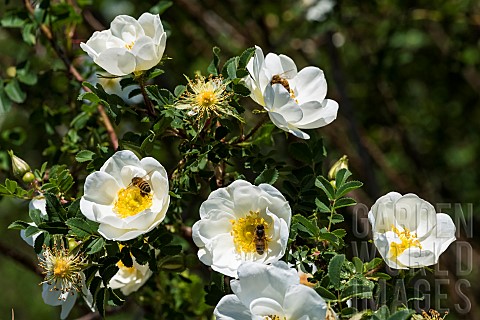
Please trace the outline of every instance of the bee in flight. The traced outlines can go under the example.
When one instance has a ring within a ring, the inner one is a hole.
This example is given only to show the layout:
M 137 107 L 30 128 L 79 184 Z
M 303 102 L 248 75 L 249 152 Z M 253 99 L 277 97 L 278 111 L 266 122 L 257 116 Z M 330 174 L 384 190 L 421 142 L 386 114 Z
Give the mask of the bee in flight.
M 130 184 L 129 183 L 129 187 L 134 186 L 140 189 L 140 193 L 142 196 L 146 196 L 150 194 L 152 190 L 150 183 L 144 178 L 148 175 L 148 174 L 143 177 L 133 177 Z
M 256 226 L 255 231 L 254 241 L 257 254 L 262 255 L 264 254 L 266 248 L 267 250 L 268 248 L 268 240 L 265 234 L 265 228 L 263 224 L 260 224 Z

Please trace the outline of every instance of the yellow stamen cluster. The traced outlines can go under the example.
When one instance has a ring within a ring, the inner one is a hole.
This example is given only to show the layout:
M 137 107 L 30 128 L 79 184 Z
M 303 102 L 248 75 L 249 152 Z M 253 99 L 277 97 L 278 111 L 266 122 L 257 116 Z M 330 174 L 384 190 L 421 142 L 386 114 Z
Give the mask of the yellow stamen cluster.
M 114 212 L 122 218 L 133 216 L 151 207 L 152 203 L 153 195 L 151 194 L 142 194 L 141 189 L 135 186 L 131 186 L 121 189 L 117 194 L 117 199 L 114 204 Z
M 268 316 L 264 316 L 264 320 L 286 320 L 286 317 L 281 317 L 277 315 L 266 315 Z
M 390 256 L 395 259 L 407 249 L 412 247 L 416 247 L 422 249 L 420 242 L 417 238 L 416 233 L 412 233 L 408 228 L 404 228 L 402 232 L 392 224 L 392 230 L 400 239 L 401 243 L 397 243 L 393 242 L 390 246 Z
M 213 114 L 217 116 L 223 113 L 227 113 L 230 108 L 228 104 L 232 93 L 226 92 L 227 84 L 223 81 L 222 77 L 215 77 L 211 76 L 207 78 L 203 76 L 197 75 L 195 80 L 188 79 L 188 87 L 184 94 L 180 98 L 176 106 L 177 107 L 183 109 L 190 109 L 189 114 L 193 115 L 198 114 L 197 119 L 201 118 L 205 115 L 209 117 Z
M 125 44 L 125 48 L 128 50 L 131 50 L 132 49 L 134 45 L 134 41 L 130 42 L 132 43 Z
M 53 285 L 53 290 L 60 291 L 64 293 L 76 291 L 79 292 L 82 285 L 82 279 L 81 272 L 86 266 L 84 257 L 80 254 L 73 254 L 62 245 L 59 247 L 55 244 L 53 248 L 54 249 L 44 246 L 42 256 L 38 259 L 40 260 L 39 265 L 43 270 L 45 277 L 41 283 L 48 283 L 49 285 Z
M 422 311 L 422 315 L 424 319 L 429 320 L 443 320 L 448 313 L 448 311 L 442 316 L 439 312 L 433 309 L 430 309 L 428 313 L 424 311 Z
M 231 220 L 232 225 L 232 229 L 231 234 L 233 237 L 234 244 L 237 252 L 246 253 L 252 253 L 256 252 L 255 237 L 255 230 L 258 225 L 264 225 L 265 234 L 268 234 L 269 225 L 264 218 L 260 217 L 259 212 L 250 211 L 244 218 L 240 218 L 236 220 Z M 268 241 L 268 238 L 265 240 Z

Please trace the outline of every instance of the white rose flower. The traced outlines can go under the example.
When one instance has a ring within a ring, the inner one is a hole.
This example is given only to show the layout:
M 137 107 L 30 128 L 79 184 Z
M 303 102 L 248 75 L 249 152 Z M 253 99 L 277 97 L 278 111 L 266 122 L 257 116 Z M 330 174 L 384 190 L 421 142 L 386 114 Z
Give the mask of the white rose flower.
M 316 67 L 307 67 L 298 72 L 294 61 L 287 56 L 270 53 L 264 58 L 262 49 L 256 46 L 255 56 L 251 58 L 247 66 L 250 76 L 245 79 L 247 85 L 251 91 L 251 98 L 256 102 L 264 107 L 273 123 L 282 130 L 289 132 L 302 139 L 309 139 L 309 135 L 299 129 L 315 129 L 329 124 L 336 119 L 338 108 L 338 103 L 329 99 L 325 99 L 327 91 L 327 84 L 322 70 Z
M 128 267 L 124 266 L 120 261 L 118 264 L 119 270 L 111 279 L 108 286 L 113 289 L 120 289 L 123 295 L 127 296 L 132 293 L 137 291 L 150 277 L 154 273 L 149 269 L 148 265 L 139 265 L 132 256 L 133 262 L 133 267 Z
M 80 204 L 81 212 L 89 219 L 100 223 L 99 233 L 107 239 L 121 241 L 130 240 L 155 228 L 164 219 L 170 201 L 168 177 L 164 167 L 155 159 L 151 157 L 146 157 L 140 160 L 130 151 L 126 150 L 117 152 L 105 162 L 101 169 L 87 176 L 84 187 L 84 194 L 81 199 Z M 132 179 L 141 181 L 133 183 Z
M 272 320 L 295 319 L 324 320 L 326 316 L 327 306 L 322 297 L 311 288 L 299 283 L 299 278 L 296 270 L 288 267 L 282 260 L 268 265 L 264 265 L 251 262 L 244 262 L 238 269 L 238 280 L 231 280 L 231 289 L 235 294 L 226 295 L 219 302 L 214 311 L 217 320 L 233 320 L 268 319 Z
M 155 15 L 148 13 L 143 13 L 138 20 L 126 15 L 119 15 L 111 22 L 110 29 L 102 31 L 96 31 L 86 43 L 81 42 L 80 46 L 94 61 L 97 64 L 108 72 L 114 75 L 121 76 L 129 74 L 133 72 L 151 69 L 159 63 L 163 55 L 166 44 L 166 36 L 159 15 Z
M 29 210 L 37 209 L 41 211 L 41 215 L 42 217 L 46 217 L 47 216 L 46 207 L 46 201 L 44 197 L 43 196 L 39 196 L 32 199 L 29 204 Z M 20 233 L 21 238 L 29 245 L 33 247 L 36 239 L 42 232 L 43 231 L 39 231 L 28 237 L 25 236 L 25 231 L 27 230 L 21 230 Z M 36 224 L 32 222 L 29 225 L 36 226 Z
M 43 283 L 42 286 L 42 298 L 45 304 L 52 306 L 61 306 L 61 310 L 60 319 L 66 319 L 76 302 L 79 293 L 75 291 L 65 292 L 60 291 L 57 289 L 55 289 L 53 284 Z M 92 312 L 96 311 L 95 310 L 92 295 L 85 284 L 84 280 L 82 280 L 82 295 L 87 305 Z
M 396 192 L 391 192 L 378 199 L 372 207 L 368 215 L 373 231 L 373 240 L 381 255 L 389 267 L 396 269 L 405 269 L 429 266 L 437 263 L 440 256 L 455 239 L 455 226 L 450 216 L 443 213 L 436 213 L 435 209 L 431 204 L 414 194 L 402 195 Z
M 260 263 L 270 263 L 278 260 L 284 255 L 288 239 L 291 216 L 291 209 L 284 197 L 276 188 L 267 184 L 262 184 L 255 186 L 244 180 L 237 180 L 227 187 L 213 191 L 200 207 L 200 220 L 195 223 L 192 228 L 192 239 L 199 248 L 198 255 L 200 260 L 214 270 L 235 278 L 237 274 L 237 269 L 243 261 L 252 261 Z

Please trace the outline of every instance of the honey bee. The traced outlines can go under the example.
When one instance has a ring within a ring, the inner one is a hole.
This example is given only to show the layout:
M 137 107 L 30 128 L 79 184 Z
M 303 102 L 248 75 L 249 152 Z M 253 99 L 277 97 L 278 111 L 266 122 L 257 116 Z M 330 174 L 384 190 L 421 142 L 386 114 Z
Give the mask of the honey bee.
M 146 196 L 150 194 L 151 192 L 151 187 L 150 183 L 144 178 L 148 175 L 143 176 L 145 177 L 133 177 L 129 186 L 134 186 L 140 189 L 140 193 L 142 196 Z
M 267 240 L 268 240 L 265 234 L 264 224 L 260 224 L 256 226 L 255 231 L 254 241 L 257 254 L 262 255 L 264 254 L 266 248 L 267 250 L 268 248 L 268 244 Z
M 274 84 L 281 84 L 289 93 L 291 92 L 290 89 L 288 80 L 282 77 L 281 75 L 277 74 L 275 75 L 273 75 L 271 82 L 272 86 Z

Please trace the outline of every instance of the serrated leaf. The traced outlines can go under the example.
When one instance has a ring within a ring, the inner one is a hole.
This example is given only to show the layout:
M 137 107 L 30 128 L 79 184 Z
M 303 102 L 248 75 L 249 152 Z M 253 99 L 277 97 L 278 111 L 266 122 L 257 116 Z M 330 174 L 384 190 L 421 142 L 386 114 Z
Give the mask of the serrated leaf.
M 87 247 L 87 254 L 89 255 L 94 254 L 101 251 L 104 248 L 105 242 L 103 238 L 96 238 L 98 239 L 94 239 Z
M 352 261 L 354 264 L 356 273 L 363 273 L 363 263 L 360 258 L 356 257 L 354 257 L 353 256 Z
M 255 48 L 253 47 L 249 48 L 248 48 L 240 55 L 238 63 L 238 67 L 241 68 L 246 68 L 247 65 L 251 58 L 254 56 L 255 52 Z
M 336 176 L 335 179 L 335 184 L 337 188 L 341 187 L 345 182 L 352 174 L 349 170 L 344 168 L 338 171 Z
M 174 94 L 176 97 L 180 97 L 185 91 L 186 90 L 186 86 L 182 85 L 177 85 L 174 90 Z
M 25 229 L 29 226 L 30 226 L 27 222 L 19 220 L 12 222 L 8 227 L 8 229 L 14 229 L 21 230 Z
M 147 263 L 150 257 L 148 253 L 143 251 L 144 250 L 135 247 L 131 247 L 130 250 L 132 254 L 135 258 L 138 263 L 143 265 L 143 264 Z
M 366 263 L 365 267 L 367 272 L 378 267 L 379 265 L 383 263 L 383 260 L 380 258 L 374 258 L 374 259 L 367 263 Z
M 262 183 L 266 183 L 272 185 L 275 183 L 279 176 L 278 171 L 276 168 L 271 168 L 269 169 L 264 169 L 258 177 L 256 178 L 254 184 L 258 185 Z
M 171 256 L 179 254 L 182 250 L 182 246 L 180 245 L 167 245 L 161 248 L 162 255 L 163 254 L 164 255 L 171 255 Z
M 79 151 L 75 157 L 75 158 L 77 162 L 83 162 L 90 161 L 92 160 L 95 153 L 89 150 L 81 150 L 80 153 Z
M 218 74 L 218 69 L 220 58 L 219 59 L 220 48 L 216 47 L 213 47 L 213 59 L 210 64 L 207 68 L 207 72 L 215 76 L 219 75 Z
M 48 215 L 49 221 L 65 221 L 66 219 L 66 211 L 61 205 L 57 197 L 54 195 L 50 193 L 45 193 L 44 196 L 45 196 L 46 204 L 46 211 Z
M 78 100 L 87 100 L 93 103 L 100 103 L 101 99 L 95 93 L 91 92 L 84 92 L 80 94 L 79 93 Z
M 335 209 L 341 208 L 343 207 L 352 206 L 356 204 L 356 200 L 352 198 L 346 197 L 342 198 L 341 198 L 337 200 L 336 200 L 334 205 Z
M 311 164 L 312 162 L 312 157 L 313 159 L 312 153 L 309 147 L 306 143 L 295 142 L 291 144 L 290 144 L 288 148 L 289 148 L 289 155 L 290 155 L 295 159 L 302 162 L 307 164 Z
M 316 223 L 301 215 L 298 214 L 293 216 L 293 221 L 297 222 L 303 226 L 305 227 L 305 231 L 313 237 L 318 237 L 320 230 Z
M 248 97 L 250 94 L 251 93 L 249 88 L 243 84 L 241 83 L 237 83 L 239 84 L 233 84 L 232 87 L 233 91 L 238 95 L 245 97 Z
M 95 234 L 98 228 L 98 223 L 93 222 L 91 221 L 87 221 L 83 219 L 79 218 L 71 218 L 66 221 L 66 224 L 71 228 L 71 232 L 75 235 L 81 238 L 84 238 L 89 236 Z
M 43 221 L 42 216 L 42 212 L 38 209 L 30 209 L 29 212 L 29 216 L 32 220 L 37 226 L 41 224 Z
M 34 244 L 34 249 L 35 253 L 39 254 L 42 250 L 43 245 L 45 240 L 45 232 L 41 232 L 35 239 Z
M 125 300 L 118 296 L 112 288 L 108 288 L 109 292 L 109 301 L 110 301 L 116 306 L 122 306 Z
M 25 230 L 25 237 L 27 238 L 32 236 L 37 233 L 41 231 L 37 226 L 35 226 L 29 225 Z
M 315 184 L 315 186 L 323 190 L 329 199 L 330 200 L 334 200 L 335 198 L 335 192 L 332 185 L 331 185 L 329 181 L 322 176 L 320 176 L 316 179 Z
M 342 292 L 342 299 L 344 300 L 349 299 L 355 297 L 367 299 L 372 298 L 373 294 L 373 285 L 372 287 L 364 285 L 360 285 L 356 284 L 355 285 L 351 285 L 346 287 Z
M 363 184 L 362 182 L 358 181 L 351 181 L 347 182 L 338 188 L 335 194 L 335 196 L 337 199 L 342 197 L 343 196 L 347 193 L 353 190 L 360 188 Z
M 105 317 L 105 308 L 107 300 L 106 297 L 107 299 L 106 295 L 108 294 L 108 289 L 107 291 L 105 287 L 103 287 L 98 290 L 98 291 L 95 298 L 95 304 L 98 310 L 98 311 L 103 318 Z
M 331 233 L 340 238 L 343 238 L 347 233 L 345 229 L 336 229 L 331 232 Z
M 339 289 L 340 288 L 340 284 L 341 276 L 340 278 L 341 269 L 345 259 L 345 255 L 344 254 L 340 254 L 335 256 L 330 260 L 328 267 L 328 272 L 329 278 L 331 283 L 335 289 Z
M 344 221 L 344 217 L 340 214 L 334 214 L 328 217 L 329 221 L 330 220 L 332 224 L 336 224 Z
M 330 213 L 331 211 L 329 207 L 322 202 L 317 198 L 315 199 L 315 203 L 319 212 L 324 213 Z
M 317 286 L 319 287 L 315 287 L 315 291 L 323 298 L 329 300 L 337 300 L 337 297 L 332 293 L 325 288 L 321 286 Z

